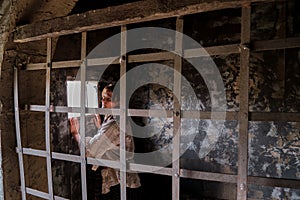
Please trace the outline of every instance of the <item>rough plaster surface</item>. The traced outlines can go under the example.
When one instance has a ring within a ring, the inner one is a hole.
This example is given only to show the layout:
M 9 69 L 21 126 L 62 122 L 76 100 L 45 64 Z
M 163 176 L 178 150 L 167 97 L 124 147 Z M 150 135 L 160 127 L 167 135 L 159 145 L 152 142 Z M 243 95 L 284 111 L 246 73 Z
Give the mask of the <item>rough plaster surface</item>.
M 27 45 L 17 45 L 12 43 L 13 38 L 11 33 L 16 23 L 31 22 L 35 20 L 44 20 L 58 16 L 66 16 L 70 11 L 77 1 L 59 2 L 49 1 L 50 7 L 40 4 L 40 9 L 32 9 L 34 4 L 41 3 L 41 1 L 5 1 L 0 2 L 0 22 L 1 26 L 0 31 L 0 67 L 1 65 L 0 88 L 1 111 L 0 118 L 1 143 L 3 178 L 4 195 L 5 199 L 9 199 L 16 200 L 21 199 L 21 194 L 19 191 L 20 184 L 18 162 L 15 150 L 16 145 L 13 97 L 13 70 L 15 66 L 21 69 L 23 64 L 30 60 L 34 62 L 44 62 L 46 53 L 46 43 L 29 43 Z M 45 74 L 39 72 L 27 73 L 21 73 L 19 78 L 20 94 L 20 106 L 24 107 L 25 104 L 44 104 L 44 91 L 41 77 Z M 22 142 L 24 146 L 41 149 L 43 149 L 44 143 L 44 136 L 43 116 L 25 112 L 21 112 L 20 115 L 22 131 Z M 24 168 L 26 172 L 26 186 L 46 192 L 47 192 L 47 181 L 45 167 L 45 159 L 24 156 Z M 36 199 L 33 196 L 28 199 Z M 55 3 L 57 7 L 53 7 Z

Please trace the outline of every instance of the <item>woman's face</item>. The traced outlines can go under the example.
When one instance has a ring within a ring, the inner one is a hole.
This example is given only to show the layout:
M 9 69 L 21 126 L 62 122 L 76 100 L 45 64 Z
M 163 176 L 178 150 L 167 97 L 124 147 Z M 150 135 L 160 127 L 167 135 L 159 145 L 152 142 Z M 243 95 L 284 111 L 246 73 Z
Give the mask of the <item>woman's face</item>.
M 113 102 L 112 99 L 112 97 L 113 93 L 105 88 L 104 88 L 102 92 L 102 108 L 115 108 L 117 106 L 117 102 Z

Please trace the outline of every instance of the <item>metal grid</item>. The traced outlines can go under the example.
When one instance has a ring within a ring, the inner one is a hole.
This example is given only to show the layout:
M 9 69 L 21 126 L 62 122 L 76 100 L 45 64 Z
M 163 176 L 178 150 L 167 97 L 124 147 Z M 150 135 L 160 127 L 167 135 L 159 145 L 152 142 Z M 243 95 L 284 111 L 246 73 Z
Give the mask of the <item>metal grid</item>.
M 98 65 L 110 63 L 118 63 L 119 58 L 126 58 L 121 60 L 121 94 L 120 109 L 116 109 L 118 115 L 120 115 L 121 123 L 121 130 L 126 130 L 126 125 L 125 120 L 127 116 L 161 116 L 161 111 L 151 111 L 134 109 L 125 110 L 126 78 L 126 62 L 142 62 L 164 60 L 174 60 L 174 66 L 177 71 L 181 73 L 181 57 L 168 52 L 126 56 L 126 25 L 121 25 L 121 48 L 120 57 L 114 57 L 85 61 L 86 51 L 86 32 L 82 32 L 81 60 L 53 62 L 51 62 L 51 39 L 47 38 L 47 63 L 27 64 L 27 70 L 31 70 L 46 69 L 46 105 L 30 105 L 29 111 L 36 111 L 45 112 L 46 120 L 46 151 L 24 148 L 22 148 L 20 136 L 20 123 L 19 119 L 17 69 L 15 72 L 15 80 L 14 84 L 16 127 L 17 140 L 20 170 L 22 199 L 26 199 L 26 193 L 46 199 L 64 199 L 53 194 L 52 187 L 51 159 L 56 159 L 80 163 L 81 167 L 82 189 L 82 199 L 86 199 L 86 178 L 85 169 L 86 163 L 117 168 L 121 170 L 121 199 L 126 200 L 126 177 L 125 173 L 127 168 L 134 171 L 141 172 L 147 172 L 164 175 L 172 176 L 172 200 L 179 200 L 180 177 L 232 183 L 237 183 L 237 199 L 247 199 L 247 184 L 253 183 L 263 185 L 300 188 L 299 181 L 293 180 L 264 178 L 247 176 L 248 146 L 248 122 L 257 120 L 270 121 L 274 120 L 287 121 L 300 121 L 300 113 L 280 113 L 280 115 L 275 115 L 271 113 L 261 113 L 249 112 L 248 104 L 249 62 L 250 48 L 246 45 L 250 43 L 250 27 L 251 7 L 250 2 L 245 1 L 242 7 L 242 21 L 241 44 L 228 45 L 204 48 L 211 55 L 219 55 L 236 53 L 240 53 L 241 57 L 241 74 L 240 83 L 241 92 L 240 97 L 241 106 L 239 112 L 227 112 L 226 120 L 239 120 L 239 134 L 238 175 L 231 175 L 180 169 L 179 160 L 173 160 L 172 168 L 163 168 L 154 166 L 132 163 L 126 166 L 126 154 L 121 152 L 120 162 L 89 158 L 85 159 L 85 150 L 83 145 L 80 146 L 81 154 L 80 156 L 51 152 L 50 145 L 49 112 L 67 112 L 75 109 L 68 107 L 54 106 L 50 106 L 49 92 L 50 86 L 50 72 L 51 68 L 81 67 L 81 77 L 85 77 L 85 67 L 88 65 Z M 22 155 L 33 155 L 47 158 L 48 189 L 48 193 L 46 193 L 25 187 L 25 185 Z M 180 142 L 179 138 L 181 118 L 197 118 L 201 113 L 201 119 L 211 119 L 211 112 L 191 111 L 184 111 L 180 109 L 180 99 L 174 102 L 174 110 L 167 112 L 167 116 L 173 117 L 174 123 L 173 158 L 179 155 L 179 146 Z M 261 51 L 279 49 L 300 47 L 300 38 L 289 38 L 285 39 L 255 42 L 253 46 L 253 51 Z M 182 51 L 182 38 L 176 35 L 175 51 L 187 58 L 206 56 L 197 54 L 198 49 L 189 49 Z M 77 109 L 81 114 L 81 127 L 84 127 L 84 115 L 86 111 L 84 103 L 85 90 L 82 86 L 81 91 L 83 95 L 81 100 L 83 109 Z M 174 74 L 174 89 L 179 95 L 181 92 L 181 85 L 180 78 Z M 176 23 L 176 30 L 181 33 L 183 29 L 183 16 L 177 18 Z M 122 133 L 120 139 L 121 149 L 125 150 L 125 135 Z M 88 112 L 96 112 L 105 115 L 107 111 L 100 109 L 88 109 Z M 85 131 L 81 128 L 81 136 L 85 137 Z M 86 82 L 81 78 L 82 83 Z
M 249 108 L 248 104 L 249 94 L 249 64 L 250 50 L 246 45 L 250 43 L 251 8 L 249 3 L 242 8 L 241 41 L 241 56 L 240 79 L 239 83 L 240 87 L 240 92 L 239 123 L 239 130 L 238 153 L 238 167 L 237 190 L 237 199 L 247 199 L 247 183 L 248 161 L 248 122 Z

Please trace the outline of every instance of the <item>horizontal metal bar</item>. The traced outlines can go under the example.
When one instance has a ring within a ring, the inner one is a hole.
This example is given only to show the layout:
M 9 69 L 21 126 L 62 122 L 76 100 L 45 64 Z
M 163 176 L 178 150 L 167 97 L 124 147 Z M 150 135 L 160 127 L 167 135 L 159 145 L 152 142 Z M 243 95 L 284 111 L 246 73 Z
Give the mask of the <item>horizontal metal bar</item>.
M 183 178 L 199 179 L 203 180 L 223 182 L 236 183 L 237 179 L 237 175 L 233 175 L 217 173 L 205 172 L 192 170 L 180 169 L 180 176 Z M 278 187 L 289 188 L 295 188 L 300 189 L 300 180 L 285 179 L 279 178 L 270 178 L 260 177 L 248 176 L 248 184 L 258 185 Z M 159 166 L 146 165 L 134 163 L 129 163 L 129 171 L 140 172 L 172 176 L 172 168 L 161 167 Z M 120 162 L 116 161 L 101 159 L 97 159 L 89 157 L 87 159 L 87 164 L 91 164 L 96 165 L 109 167 L 117 169 L 121 168 L 120 167 Z M 80 163 L 81 161 L 79 156 L 60 153 L 52 152 L 52 158 L 62 160 Z M 48 156 L 46 151 L 38 150 L 27 148 L 23 148 L 23 154 L 44 157 Z M 36 196 L 40 195 L 47 195 L 49 194 L 43 193 L 38 192 L 40 191 L 33 190 L 29 188 L 30 193 L 32 190 Z
M 173 111 L 171 110 L 154 110 L 138 109 L 128 109 L 128 116 L 132 116 L 149 117 L 162 117 L 171 118 L 173 115 Z
M 26 193 L 30 194 L 31 195 L 45 199 L 49 199 L 49 195 L 50 196 L 48 193 L 42 192 L 38 190 L 33 189 L 28 187 L 26 187 Z M 54 196 L 54 199 L 57 200 L 69 200 L 69 199 L 57 196 Z
M 82 61 L 80 60 L 71 60 L 69 61 L 62 61 L 52 62 L 52 67 L 53 69 L 58 68 L 65 68 L 76 67 L 80 67 Z
M 188 49 L 184 51 L 184 58 L 193 58 L 206 56 L 221 55 L 225 55 L 241 53 L 240 52 L 239 44 L 231 44 L 233 45 L 228 45 L 218 46 L 208 47 L 192 49 Z
M 30 63 L 26 65 L 26 70 L 42 70 L 47 68 L 48 64 L 46 63 Z
M 172 174 L 172 168 L 168 168 L 157 166 L 146 165 L 134 163 L 130 163 L 129 165 L 129 169 L 130 171 L 139 172 L 151 173 L 155 174 L 166 175 L 171 176 Z
M 103 115 L 107 114 L 120 115 L 120 109 L 114 109 L 96 108 L 85 108 L 85 113 L 88 114 L 101 114 Z M 51 112 L 66 113 L 81 113 L 81 111 L 82 111 L 80 107 L 73 107 L 57 106 L 53 106 Z
M 300 122 L 300 113 L 287 113 L 257 112 L 250 112 L 249 115 L 250 121 L 274 121 L 295 122 Z M 173 116 L 173 110 L 160 110 L 132 109 L 128 109 L 128 116 L 151 117 L 165 117 L 169 118 Z M 198 111 L 181 111 L 182 114 L 182 118 L 199 119 L 212 119 L 211 114 L 216 113 L 212 116 L 217 116 L 213 119 L 218 120 L 222 120 L 222 117 L 219 118 L 218 116 L 223 116 L 216 114 L 219 112 Z M 109 114 L 120 115 L 120 109 L 114 109 L 92 108 L 86 108 L 86 113 L 101 114 Z M 80 108 L 76 107 L 52 106 L 53 110 L 50 112 L 57 112 L 68 113 L 66 112 L 80 113 Z M 238 112 L 227 111 L 226 114 L 225 120 L 238 120 Z M 30 111 L 39 111 L 46 112 L 46 107 L 42 105 L 30 105 L 29 108 Z
M 115 108 L 117 109 L 98 108 L 86 108 L 86 113 L 95 114 L 103 114 L 101 115 L 109 114 L 116 115 L 120 115 L 121 112 L 120 109 Z
M 114 109 L 96 108 L 85 108 L 85 113 L 88 114 L 101 114 L 103 115 L 108 114 L 119 115 L 120 113 L 120 109 Z M 81 113 L 82 109 L 79 107 L 75 107 L 57 106 L 53 106 L 51 112 L 66 113 Z
M 238 112 L 217 112 L 199 111 L 181 111 L 182 117 L 182 118 L 195 119 L 204 119 L 221 120 L 238 120 Z
M 258 185 L 265 186 L 277 187 L 288 188 L 300 189 L 300 179 L 296 180 L 280 178 L 272 178 L 248 176 L 248 184 Z
M 239 44 L 232 44 L 234 45 L 229 45 L 209 47 L 203 48 L 192 49 L 188 49 L 184 51 L 184 58 L 191 58 L 204 56 L 221 55 L 228 55 L 234 53 L 239 53 Z M 128 55 L 128 63 L 159 61 L 172 60 L 175 58 L 175 54 L 172 52 L 158 52 L 156 53 L 152 53 L 132 55 Z M 87 59 L 87 66 L 89 67 L 94 66 L 114 64 L 119 64 L 119 56 L 112 57 L 100 58 Z M 61 68 L 76 67 L 80 67 L 82 60 L 72 60 L 70 61 L 61 61 L 52 63 L 52 68 Z M 47 63 L 37 63 L 35 64 L 27 64 L 27 69 L 30 70 L 47 69 Z
M 47 157 L 48 154 L 47 153 L 45 150 L 40 150 L 29 148 L 22 148 L 23 154 L 28 155 L 38 156 L 41 157 Z
M 57 196 L 54 196 L 54 199 L 57 200 L 69 200 L 69 199 Z
M 221 55 L 225 55 L 234 54 L 240 53 L 240 44 L 233 44 L 229 45 L 215 46 L 209 47 L 192 49 L 188 49 L 184 50 L 183 58 L 193 58 L 205 56 Z M 289 48 L 296 48 L 300 47 L 300 37 L 293 37 L 295 38 L 277 39 L 275 40 L 257 41 L 253 43 L 253 51 L 261 51 L 282 49 Z M 175 54 L 171 52 L 156 52 L 158 53 L 153 53 L 133 55 L 128 56 L 128 63 L 143 62 L 159 61 L 170 60 L 174 60 Z M 114 57 L 101 58 L 89 59 L 87 61 L 87 66 L 95 66 L 113 64 L 119 64 L 119 57 L 118 56 Z M 81 60 L 72 60 L 70 61 L 61 61 L 52 63 L 52 68 L 61 68 L 76 67 L 80 67 L 81 63 Z M 47 63 L 31 63 L 26 65 L 26 70 L 39 70 L 47 68 Z
M 103 115 L 107 114 L 120 115 L 120 109 L 114 109 L 96 108 L 85 108 L 86 115 L 87 114 L 103 114 Z M 51 106 L 50 111 L 50 112 L 67 113 L 79 113 L 82 111 L 80 107 L 76 107 L 58 106 Z M 46 106 L 40 105 L 30 105 L 29 108 L 30 111 L 36 111 L 45 112 L 46 110 Z
M 273 121 L 290 122 L 300 122 L 300 113 L 281 113 L 263 112 L 251 112 L 249 116 L 251 122 L 252 121 Z
M 104 159 L 97 159 L 89 157 L 87 157 L 87 164 L 90 164 L 95 165 L 108 167 L 118 169 L 120 169 L 120 161 L 116 161 Z
M 81 157 L 76 155 L 65 154 L 63 153 L 52 152 L 52 158 L 55 159 L 67 161 L 80 163 L 81 161 Z
M 119 59 L 120 57 L 118 56 L 113 57 L 99 58 L 87 59 L 87 66 L 89 67 L 93 66 L 106 65 L 115 64 L 119 64 Z
M 253 45 L 253 50 L 256 51 L 260 51 L 273 50 L 291 48 L 299 48 L 300 46 L 300 37 L 296 37 L 292 38 L 278 39 L 273 40 L 259 41 L 254 42 Z
M 171 52 L 159 52 L 155 53 L 142 54 L 136 55 L 129 55 L 128 57 L 128 61 L 129 63 L 142 62 L 159 61 L 169 60 L 173 60 L 175 58 L 175 54 Z
M 206 172 L 190 170 L 182 169 L 180 169 L 180 177 L 187 178 L 198 179 L 212 181 L 224 182 L 231 183 L 236 183 L 237 181 L 237 175 L 233 175 L 217 173 Z
M 50 112 L 64 113 L 68 113 L 66 112 L 73 113 L 79 113 L 81 112 L 81 108 L 79 107 L 74 107 L 58 106 L 53 106 L 53 110 Z
M 26 188 L 26 193 L 30 194 L 31 195 L 45 199 L 48 199 L 46 200 L 50 199 L 50 195 L 47 193 L 43 192 L 27 187 Z
M 45 112 L 46 110 L 46 106 L 44 105 L 30 105 L 29 108 L 30 111 L 36 111 Z

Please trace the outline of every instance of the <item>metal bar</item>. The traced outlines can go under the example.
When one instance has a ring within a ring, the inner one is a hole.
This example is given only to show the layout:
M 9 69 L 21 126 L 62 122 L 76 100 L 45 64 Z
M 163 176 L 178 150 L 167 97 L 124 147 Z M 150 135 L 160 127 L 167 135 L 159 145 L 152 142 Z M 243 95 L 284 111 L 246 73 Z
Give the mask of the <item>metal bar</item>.
M 219 173 L 215 173 L 199 171 L 194 170 L 180 169 L 180 177 L 183 178 L 199 179 L 203 180 L 214 181 L 230 183 L 236 183 L 237 181 L 237 175 L 223 174 Z M 168 168 L 164 167 L 147 165 L 132 163 L 130 163 L 129 166 L 130 171 L 150 173 L 171 176 L 173 175 L 172 170 L 172 168 Z
M 86 108 L 86 112 L 89 113 L 96 114 L 100 114 L 104 115 L 107 114 L 120 115 L 121 111 L 120 109 L 116 108 L 112 109 L 98 108 Z
M 103 159 L 97 159 L 89 157 L 87 159 L 87 164 L 97 165 L 102 166 L 108 167 L 116 169 L 120 169 L 120 161 L 116 161 Z
M 286 76 L 285 78 L 286 72 L 286 58 L 285 60 L 286 54 L 286 49 L 283 49 L 278 58 L 278 65 L 275 66 L 276 74 L 277 74 L 279 83 L 278 82 L 280 89 L 280 93 L 277 94 L 275 98 L 282 99 L 284 99 L 285 95 L 285 84 Z M 281 24 L 279 29 L 277 35 L 279 38 L 285 38 L 286 36 L 286 31 L 287 23 L 288 21 L 286 12 L 287 8 L 287 2 L 282 2 L 281 4 L 281 8 L 279 14 L 279 20 L 281 21 L 280 25 Z M 300 41 L 299 39 L 299 43 L 300 45 Z
M 240 44 L 233 44 L 231 45 L 215 46 L 203 48 L 189 49 L 184 50 L 184 58 L 195 58 L 204 56 L 223 55 L 235 54 L 240 53 Z M 253 51 L 262 51 L 282 49 L 291 48 L 296 48 L 300 47 L 300 37 L 293 37 L 295 38 L 278 39 L 274 40 L 258 41 L 254 42 L 252 46 Z M 143 62 L 159 61 L 170 60 L 174 59 L 175 55 L 170 52 L 157 52 L 159 53 L 154 53 L 131 55 L 128 56 L 128 63 Z M 111 64 L 118 64 L 118 57 L 107 57 L 109 58 L 88 59 L 88 66 L 95 66 Z M 56 68 L 56 69 L 60 68 L 79 67 L 82 61 L 76 60 L 72 61 L 61 61 L 52 63 L 52 68 Z M 47 68 L 47 63 L 31 63 L 26 65 L 26 70 L 42 70 Z
M 74 107 L 58 106 L 53 106 L 51 112 L 67 113 L 68 112 L 80 113 L 80 107 Z M 44 112 L 48 109 L 45 106 L 41 105 L 30 105 L 29 108 L 30 111 L 35 111 Z
M 192 49 L 188 49 L 184 51 L 184 58 L 193 58 L 206 56 L 221 55 L 225 55 L 241 53 L 240 52 L 239 44 L 233 44 L 231 45 L 215 46 L 209 47 Z
M 69 200 L 69 199 L 57 196 L 54 196 L 54 199 L 57 200 Z
M 119 64 L 119 57 L 117 56 L 113 57 L 99 58 L 87 59 L 87 66 L 95 66 L 99 67 L 99 65 L 106 65 L 115 64 Z
M 126 170 L 127 172 L 126 163 L 126 148 L 125 144 L 126 124 L 127 111 L 126 106 L 126 56 L 127 50 L 126 52 L 127 46 L 127 28 L 125 25 L 121 26 L 121 48 L 120 55 L 121 53 L 120 74 L 120 111 L 121 109 L 120 118 L 120 182 L 121 196 L 121 200 L 126 200 Z
M 272 178 L 248 176 L 248 184 L 258 185 L 265 186 L 277 187 L 288 188 L 300 189 L 300 180 L 285 179 L 281 178 Z
M 43 70 L 47 69 L 48 64 L 46 63 L 30 63 L 26 65 L 26 70 Z
M 129 55 L 128 58 L 128 63 L 144 62 L 159 61 L 169 60 L 173 60 L 175 56 L 176 55 L 171 52 L 159 52 L 155 53 L 152 53 L 136 55 Z
M 191 58 L 204 56 L 221 55 L 227 55 L 235 53 L 239 53 L 239 44 L 234 44 L 232 45 L 217 46 L 204 48 L 188 49 L 184 51 L 184 58 Z M 175 54 L 171 52 L 159 52 L 155 53 L 152 53 L 132 55 L 128 55 L 128 63 L 145 62 L 161 61 L 168 60 L 172 60 L 175 58 Z M 87 66 L 91 67 L 92 66 L 106 65 L 113 64 L 118 64 L 119 57 L 109 57 L 105 58 L 96 58 L 87 60 Z M 52 63 L 52 68 L 58 68 L 79 67 L 82 61 L 79 60 L 73 60 L 71 61 L 61 61 Z M 47 63 L 37 63 L 33 64 L 27 64 L 27 70 L 38 70 L 47 68 Z
M 291 38 L 280 39 L 261 41 L 257 41 L 253 43 L 253 50 L 256 51 L 261 51 L 274 50 L 290 48 L 299 48 L 300 46 L 300 37 L 295 37 Z
M 300 113 L 281 113 L 263 112 L 251 112 L 250 115 L 250 121 L 274 121 L 291 122 L 300 122 Z
M 87 35 L 86 32 L 82 32 L 81 51 L 81 57 L 82 63 L 80 68 L 81 88 L 81 93 L 80 91 L 81 96 L 80 103 L 81 107 L 80 118 L 80 132 L 81 140 L 79 145 L 80 147 L 81 167 L 81 176 L 82 196 L 82 200 L 87 200 L 87 190 L 86 185 L 87 187 L 86 180 L 86 168 L 85 147 L 85 114 L 86 114 L 85 110 L 86 90 L 86 39 Z
M 42 105 L 30 105 L 29 108 L 30 111 L 33 111 L 46 112 L 47 109 L 46 106 Z
M 183 18 L 179 17 L 176 20 L 176 24 L 175 45 L 175 49 L 176 55 L 174 61 L 174 86 L 173 90 L 174 96 L 174 104 L 173 127 L 173 136 L 172 143 L 173 141 L 172 162 L 172 200 L 179 200 L 180 196 L 180 147 L 181 125 L 181 113 L 180 115 L 181 109 L 181 82 L 182 74 L 181 76 L 182 67 L 183 45 Z
M 52 63 L 52 67 L 53 69 L 62 68 L 78 67 L 80 67 L 81 63 L 81 60 L 71 60 L 69 61 L 64 61 L 54 62 Z
M 164 117 L 169 118 L 173 117 L 173 111 L 171 110 L 154 110 L 138 109 L 128 109 L 128 116 L 132 116 L 149 117 Z
M 45 139 L 47 156 L 46 160 L 47 164 L 47 169 L 48 187 L 49 199 L 53 200 L 54 196 L 53 195 L 52 176 L 51 157 L 51 149 L 50 142 L 51 144 L 50 127 L 50 92 L 51 66 L 52 46 L 52 42 L 51 38 L 47 38 L 47 62 L 48 66 L 46 70 L 46 85 L 45 104 L 46 108 L 47 108 L 45 112 Z
M 64 154 L 62 153 L 52 152 L 52 158 L 54 159 L 67 161 L 79 163 L 81 162 L 81 157 L 76 155 Z
M 183 178 L 187 178 L 204 180 L 221 182 L 232 183 L 236 183 L 237 181 L 237 175 L 224 174 L 218 173 L 205 172 L 199 171 L 189 170 L 181 169 L 180 172 L 181 177 Z
M 91 114 L 96 114 L 94 113 L 100 114 L 104 114 L 102 115 L 109 114 L 120 115 L 120 109 L 114 109 L 96 108 L 86 108 L 86 114 L 90 113 Z M 58 106 L 53 106 L 50 108 L 52 108 L 51 112 L 66 113 L 68 112 L 79 113 L 81 112 L 81 108 L 80 107 L 76 107 Z M 46 111 L 46 107 L 42 105 L 30 105 L 29 108 L 30 111 L 37 111 L 44 112 Z
M 30 148 L 22 148 L 23 154 L 26 155 L 30 155 L 34 156 L 45 157 L 45 159 L 48 155 L 47 151 L 43 150 L 39 150 Z
M 250 35 L 251 13 L 251 8 L 250 3 L 246 2 L 242 8 L 241 29 L 241 58 L 240 77 L 239 81 L 240 89 L 240 97 L 239 120 L 239 130 L 238 153 L 238 169 L 237 192 L 237 200 L 247 199 L 247 189 L 248 155 L 248 121 L 249 109 L 248 105 L 249 97 L 249 63 L 250 49 L 246 46 L 250 41 Z
M 45 199 L 47 199 L 47 200 L 51 198 L 51 196 L 47 193 L 43 192 L 27 187 L 26 188 L 26 192 L 31 195 Z
M 181 111 L 181 116 L 182 118 L 195 119 L 205 119 L 220 120 L 224 120 L 223 116 L 223 113 L 221 113 L 222 115 L 218 115 L 219 112 L 215 112 L 201 111 Z M 226 112 L 226 120 L 238 120 L 238 112 Z
M 75 107 L 59 106 L 53 106 L 53 112 L 64 113 L 70 112 L 75 113 L 79 113 L 81 112 L 81 108 L 79 107 Z
M 300 113 L 290 113 L 268 112 L 249 112 L 249 121 L 272 121 L 293 122 L 300 122 Z M 160 117 L 164 116 L 170 119 L 173 115 L 173 110 L 169 110 L 165 111 L 159 110 L 135 109 L 128 109 L 128 116 L 151 117 Z M 181 110 L 181 118 L 198 119 L 205 119 L 222 120 L 218 116 L 218 114 L 215 115 L 217 118 L 211 118 L 212 112 L 206 111 Z M 111 114 L 112 112 L 116 115 L 120 115 L 120 109 L 114 109 L 92 108 L 86 108 L 87 113 Z M 53 106 L 53 112 L 63 113 L 72 112 L 76 113 L 80 113 L 80 108 L 76 107 Z M 40 105 L 30 105 L 29 108 L 30 111 L 36 111 L 45 112 L 47 107 Z M 226 120 L 238 120 L 238 112 L 231 111 L 233 112 L 226 112 Z
M 16 68 L 14 68 L 14 101 L 15 119 L 16 136 L 17 142 L 17 149 L 19 164 L 20 178 L 21 186 L 22 200 L 26 200 L 25 182 L 24 167 L 23 157 L 22 150 L 21 136 L 20 125 L 19 106 L 18 97 L 19 99 L 18 92 L 18 69 Z
M 27 193 L 31 195 L 45 199 L 49 199 L 49 194 L 48 194 L 44 192 L 40 191 L 27 187 L 26 190 Z M 56 196 L 54 196 L 54 199 L 57 200 L 69 200 L 67 199 L 62 197 Z
M 164 167 L 156 166 L 147 165 L 134 163 L 130 163 L 129 165 L 129 169 L 130 171 L 148 173 L 164 175 L 172 176 L 172 168 L 168 168 Z

